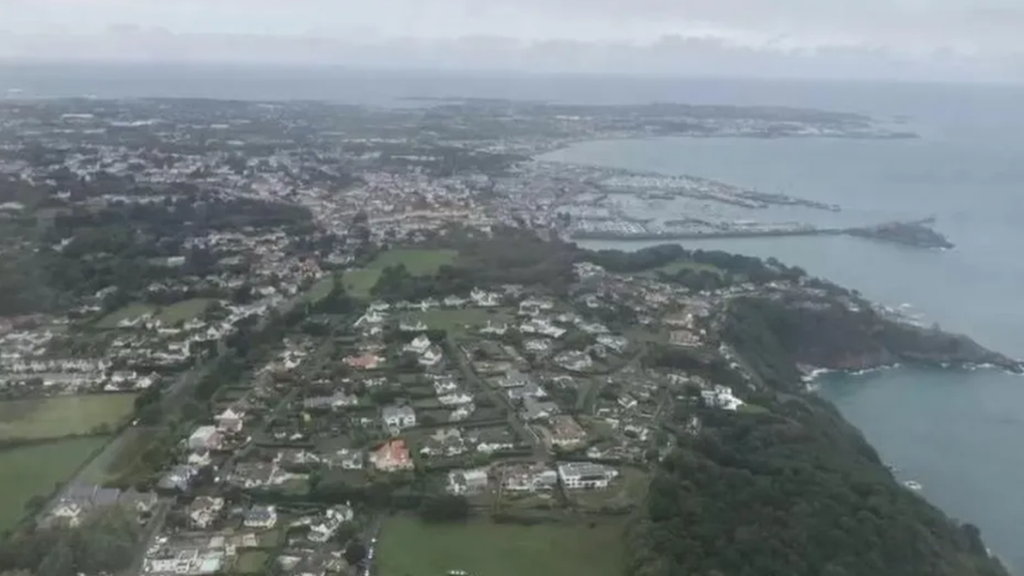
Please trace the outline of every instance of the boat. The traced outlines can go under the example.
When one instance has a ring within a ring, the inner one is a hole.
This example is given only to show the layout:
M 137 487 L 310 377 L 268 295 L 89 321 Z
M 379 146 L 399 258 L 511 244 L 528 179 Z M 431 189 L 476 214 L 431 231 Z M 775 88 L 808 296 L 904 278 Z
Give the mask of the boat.
M 912 480 L 907 481 L 903 482 L 904 486 L 909 489 L 914 491 L 918 491 L 922 488 L 921 484 L 917 482 Z

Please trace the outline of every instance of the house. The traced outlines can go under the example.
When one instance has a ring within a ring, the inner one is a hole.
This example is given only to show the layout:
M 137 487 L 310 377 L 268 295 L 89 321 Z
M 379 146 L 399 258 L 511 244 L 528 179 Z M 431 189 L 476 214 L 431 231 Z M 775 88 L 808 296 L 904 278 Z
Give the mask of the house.
M 216 426 L 207 425 L 198 427 L 190 436 L 187 441 L 189 449 L 197 451 L 201 449 L 216 449 L 220 447 L 221 443 L 221 435 Z
M 399 331 L 409 333 L 423 332 L 427 330 L 428 326 L 424 322 L 420 321 L 416 321 L 415 323 L 405 321 L 401 321 L 399 325 Z
M 356 449 L 346 449 L 342 448 L 335 452 L 335 454 L 327 459 L 329 467 L 338 467 L 345 470 L 361 470 L 364 466 L 364 453 Z
M 52 518 L 63 520 L 72 526 L 77 526 L 85 516 L 98 509 L 118 504 L 121 494 L 120 490 L 113 488 L 103 488 L 97 485 L 83 484 L 76 484 L 67 488 L 50 514 Z
M 362 355 L 345 357 L 343 361 L 345 364 L 351 367 L 366 370 L 371 370 L 376 368 L 379 366 L 381 359 L 376 355 L 372 353 L 368 353 Z
M 359 399 L 356 395 L 349 394 L 344 391 L 339 391 L 330 396 L 311 397 L 303 400 L 303 407 L 307 409 L 336 409 L 358 405 Z
M 625 337 L 607 334 L 602 334 L 596 337 L 596 342 L 606 347 L 617 353 L 621 353 L 629 347 L 629 340 Z
M 173 490 L 183 492 L 187 491 L 191 487 L 191 483 L 198 471 L 196 467 L 185 464 L 173 466 L 166 474 L 165 473 L 157 483 L 157 487 L 164 490 Z
M 275 505 L 255 505 L 245 513 L 243 522 L 244 526 L 251 528 L 268 529 L 273 528 L 276 524 L 278 518 Z
M 558 477 L 565 489 L 600 489 L 607 488 L 611 480 L 617 477 L 619 473 L 616 469 L 602 464 L 587 462 L 566 462 L 558 465 Z
M 201 529 L 208 528 L 218 517 L 224 506 L 225 500 L 219 497 L 199 496 L 189 505 L 188 512 L 188 516 L 194 527 Z
M 714 385 L 710 390 L 701 390 L 701 395 L 703 399 L 708 406 L 731 411 L 736 411 L 744 402 L 734 396 L 731 387 L 720 385 Z
M 430 339 L 424 334 L 420 334 L 410 342 L 403 347 L 403 351 L 412 353 L 417 355 L 421 355 L 429 349 L 431 345 Z
M 349 504 L 331 507 L 326 511 L 323 519 L 310 525 L 309 540 L 318 543 L 322 543 L 327 541 L 334 535 L 341 524 L 352 521 L 354 517 L 354 512 Z
M 503 489 L 514 492 L 533 492 L 551 490 L 557 485 L 559 477 L 557 472 L 546 465 L 538 463 L 539 464 L 516 465 L 508 466 L 502 470 L 500 476 Z
M 514 369 L 508 371 L 504 376 L 499 379 L 497 383 L 500 388 L 513 388 L 527 386 L 533 382 L 532 378 L 529 375 Z
M 398 439 L 387 442 L 371 454 L 370 459 L 374 466 L 379 470 L 389 472 L 403 470 L 411 470 L 414 466 L 409 450 L 404 440 Z
M 235 410 L 229 407 L 215 418 L 217 430 L 229 433 L 236 433 L 241 431 L 244 424 L 245 412 L 241 410 Z
M 436 367 L 443 359 L 443 354 L 439 348 L 433 346 L 422 354 L 419 359 L 419 363 L 426 368 Z
M 443 306 L 450 308 L 457 308 L 461 307 L 467 303 L 466 299 L 453 295 L 446 297 L 443 301 Z
M 551 445 L 566 448 L 577 446 L 586 440 L 587 436 L 585 431 L 571 416 L 565 415 L 551 417 L 549 428 Z
M 381 417 L 387 429 L 395 434 L 404 429 L 415 427 L 417 423 L 415 411 L 413 407 L 408 405 L 391 405 L 383 408 Z
M 553 402 L 542 400 L 532 396 L 527 396 L 522 399 L 522 405 L 520 410 L 520 414 L 523 419 L 527 421 L 534 421 L 547 419 L 559 413 L 559 406 Z
M 489 483 L 489 476 L 487 470 L 482 469 L 462 470 L 456 470 L 449 472 L 448 477 L 447 490 L 450 494 L 457 495 L 462 495 L 477 494 L 487 490 Z
M 134 510 L 139 514 L 147 514 L 153 511 L 159 501 L 159 499 L 155 493 L 151 492 L 140 492 L 134 489 L 129 489 L 121 493 L 118 503 L 125 508 Z
M 500 295 L 475 288 L 470 292 L 470 298 L 476 306 L 485 308 L 490 307 L 495 307 L 500 305 Z

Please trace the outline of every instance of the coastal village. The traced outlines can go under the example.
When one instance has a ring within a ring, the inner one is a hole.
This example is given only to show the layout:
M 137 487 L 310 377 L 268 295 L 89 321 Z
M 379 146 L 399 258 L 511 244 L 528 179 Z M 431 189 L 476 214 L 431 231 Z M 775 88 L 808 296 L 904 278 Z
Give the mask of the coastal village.
M 576 559 L 575 574 L 619 574 L 622 522 L 644 499 L 654 467 L 673 448 L 678 433 L 699 436 L 706 418 L 755 417 L 767 410 L 757 401 L 769 388 L 724 337 L 731 302 L 751 297 L 858 314 L 870 304 L 777 263 L 717 261 L 682 255 L 633 272 L 576 255 L 550 277 L 506 278 L 512 263 L 561 249 L 577 230 L 630 226 L 630 205 L 682 200 L 705 211 L 685 209 L 690 229 L 733 229 L 712 214 L 715 205 L 757 211 L 781 204 L 834 213 L 838 208 L 692 178 L 671 178 L 536 161 L 531 156 L 570 141 L 653 132 L 654 117 L 622 130 L 622 118 L 567 111 L 440 106 L 436 114 L 464 119 L 429 144 L 409 138 L 428 122 L 420 111 L 356 110 L 336 121 L 340 111 L 301 104 L 58 101 L 0 104 L 0 178 L 5 179 L 0 216 L 10 229 L 0 249 L 7 267 L 20 263 L 63 283 L 8 299 L 0 325 L 0 443 L 0 466 L 5 492 L 0 527 L 82 527 L 114 508 L 137 524 L 136 545 L 115 573 L 163 576 L 230 574 L 340 575 L 485 574 L 479 563 L 509 535 L 550 539 Z M 735 122 L 692 116 L 726 134 L 742 131 L 864 131 L 859 120 L 805 121 L 751 117 Z M 609 544 L 601 554 L 579 554 L 578 530 Z M 499 118 L 496 132 L 471 142 L 470 132 L 489 130 L 480 118 Z M 462 528 L 439 530 L 430 523 L 460 519 Z M 727 378 L 710 378 L 703 365 L 720 366 Z M 527 121 L 535 127 L 526 133 L 506 128 Z M 542 245 L 518 244 L 524 232 Z

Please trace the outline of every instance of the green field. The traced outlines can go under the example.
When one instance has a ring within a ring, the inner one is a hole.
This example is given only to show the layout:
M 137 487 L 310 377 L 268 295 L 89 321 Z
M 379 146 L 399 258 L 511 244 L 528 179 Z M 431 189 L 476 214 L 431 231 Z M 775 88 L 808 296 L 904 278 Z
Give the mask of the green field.
M 459 332 L 468 327 L 483 327 L 489 321 L 496 324 L 506 323 L 514 319 L 514 314 L 506 309 L 494 308 L 490 309 L 478 308 L 467 308 L 465 309 L 437 309 L 410 313 L 408 319 L 412 321 L 421 321 L 431 329 L 441 329 L 453 332 Z
M 63 440 L 43 444 L 0 451 L 0 532 L 10 529 L 24 516 L 26 503 L 34 496 L 49 496 L 57 484 L 64 482 L 99 448 L 109 439 L 101 437 L 89 437 Z
M 13 438 L 38 439 L 59 437 L 87 433 L 104 424 L 114 428 L 133 413 L 135 394 L 127 393 L 52 397 L 28 400 L 17 400 L 0 402 L 0 439 Z
M 127 319 L 134 319 L 154 311 L 155 309 L 153 306 L 141 303 L 134 303 L 128 305 L 105 316 L 97 322 L 97 327 L 102 328 L 117 328 L 120 321 Z
M 376 283 L 382 270 L 387 267 L 401 264 L 405 266 L 411 275 L 425 276 L 436 273 L 441 266 L 454 263 L 458 255 L 457 251 L 441 249 L 393 249 L 380 254 L 365 268 L 347 271 L 344 275 L 343 280 L 346 291 L 355 297 L 364 298 L 368 297 L 372 288 Z
M 658 273 L 663 272 L 669 274 L 673 274 L 685 270 L 691 270 L 695 272 L 707 271 L 717 274 L 721 274 L 722 270 L 713 265 L 690 261 L 675 261 L 649 270 L 643 273 L 644 276 L 656 277 Z
M 601 520 L 592 527 L 587 523 L 557 523 L 533 525 L 499 525 L 486 520 L 475 520 L 462 524 L 427 525 L 409 517 L 392 517 L 383 525 L 377 557 L 380 576 L 442 576 L 453 570 L 463 570 L 474 576 L 558 576 L 575 575 L 598 576 L 621 576 L 624 570 L 624 529 L 621 523 Z
M 305 299 L 310 302 L 317 302 L 323 299 L 329 295 L 334 284 L 334 280 L 332 275 L 328 275 L 316 281 L 313 285 L 305 294 Z
M 255 574 L 263 572 L 269 558 L 269 553 L 259 550 L 248 550 L 240 553 L 236 561 L 233 572 L 240 574 Z
M 203 298 L 195 298 L 186 300 L 161 308 L 156 316 L 164 325 L 171 326 L 197 318 L 213 303 L 213 299 Z

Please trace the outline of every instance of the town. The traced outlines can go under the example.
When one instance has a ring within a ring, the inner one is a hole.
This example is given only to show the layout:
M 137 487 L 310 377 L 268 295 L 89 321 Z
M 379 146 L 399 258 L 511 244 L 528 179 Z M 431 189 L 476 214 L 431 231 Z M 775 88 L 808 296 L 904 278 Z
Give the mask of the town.
M 870 303 L 777 262 L 675 248 L 629 254 L 586 251 L 568 241 L 581 220 L 610 221 L 629 218 L 610 198 L 666 195 L 755 210 L 779 203 L 833 212 L 837 208 L 688 178 L 659 178 L 533 160 L 535 155 L 576 140 L 674 133 L 792 132 L 798 135 L 868 129 L 856 116 L 758 117 L 755 111 L 715 118 L 702 109 L 600 110 L 474 102 L 385 110 L 307 103 L 61 100 L 0 102 L 0 292 L 0 529 L 7 532 L 17 564 L 43 576 L 107 573 L 149 575 L 267 574 L 388 576 L 537 573 L 623 574 L 625 523 L 644 501 L 655 468 L 680 441 L 723 419 L 762 418 L 769 410 L 769 386 L 730 343 L 732 303 L 751 297 L 860 314 Z M 54 549 L 27 544 L 40 533 L 56 535 Z M 114 531 L 111 542 L 89 543 L 98 526 Z M 62 538 L 83 538 L 72 554 Z

